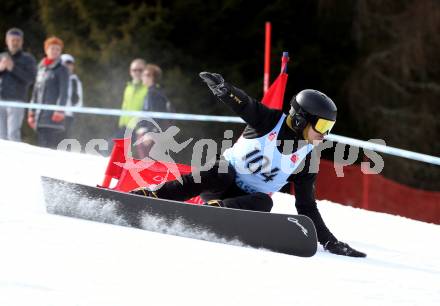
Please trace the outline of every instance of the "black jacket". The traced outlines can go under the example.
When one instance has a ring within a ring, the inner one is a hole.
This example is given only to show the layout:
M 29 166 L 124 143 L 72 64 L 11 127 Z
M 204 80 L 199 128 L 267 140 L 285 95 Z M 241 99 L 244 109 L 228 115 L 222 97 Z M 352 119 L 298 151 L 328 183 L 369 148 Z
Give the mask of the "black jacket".
M 156 84 L 149 87 L 148 90 L 147 94 L 144 100 L 144 104 L 143 109 L 145 111 L 166 112 L 170 112 L 174 111 L 170 102 L 164 94 L 161 89 L 159 85 Z
M 155 85 L 150 86 L 144 100 L 143 111 L 160 112 L 175 112 L 174 107 L 165 95 L 158 84 L 153 84 Z M 158 130 L 154 125 L 147 121 L 141 121 L 137 125 L 136 129 L 141 127 L 151 132 Z M 171 120 L 161 119 L 155 119 L 155 122 L 159 125 L 162 130 L 166 130 L 170 126 L 173 124 Z
M 5 70 L 0 72 L 0 99 L 3 100 L 22 101 L 26 101 L 29 88 L 30 85 L 34 82 L 36 74 L 36 60 L 31 54 L 21 51 L 19 51 L 13 55 L 8 52 L 4 52 L 0 54 L 0 58 L 7 56 L 11 57 L 14 63 L 13 69 L 11 71 Z
M 283 112 L 279 110 L 270 109 L 249 96 L 241 90 L 232 86 L 227 86 L 230 88 L 230 92 L 218 98 L 226 104 L 239 116 L 248 124 L 243 133 L 243 137 L 249 139 L 261 137 L 269 132 L 278 122 L 282 116 Z M 294 183 L 296 199 L 295 205 L 298 213 L 308 216 L 313 220 L 317 230 L 318 239 L 321 244 L 325 244 L 328 241 L 338 241 L 326 226 L 318 210 L 315 198 L 315 189 L 316 173 L 309 173 L 309 169 L 312 151 L 306 157 L 304 161 L 305 165 L 299 173 L 293 174 L 289 177 L 289 181 Z M 294 140 L 296 144 L 300 140 L 304 140 L 302 134 L 302 130 L 289 128 L 285 120 L 279 132 L 277 140 L 280 140 L 278 148 L 283 153 L 283 140 Z
M 61 63 L 60 58 L 53 63 L 47 66 L 43 64 L 43 61 L 39 63 L 36 81 L 32 96 L 31 103 L 56 105 L 65 106 L 68 98 L 69 74 L 67 68 Z M 54 122 L 51 118 L 54 111 L 44 110 L 35 110 L 37 128 L 42 127 L 48 128 L 63 129 L 65 128 L 65 122 Z

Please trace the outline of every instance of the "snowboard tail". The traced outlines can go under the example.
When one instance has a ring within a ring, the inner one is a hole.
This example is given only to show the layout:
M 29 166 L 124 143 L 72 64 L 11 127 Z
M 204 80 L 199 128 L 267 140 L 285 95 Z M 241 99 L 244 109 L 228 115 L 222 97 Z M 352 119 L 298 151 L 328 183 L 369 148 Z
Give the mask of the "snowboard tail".
M 317 250 L 317 239 L 316 230 L 311 219 L 302 215 L 293 215 L 269 213 L 191 204 L 175 201 L 144 197 L 132 194 L 78 184 L 47 177 L 43 177 L 42 182 L 47 211 L 54 214 L 119 225 L 182 236 L 206 240 L 266 249 L 276 252 L 305 257 L 313 256 Z

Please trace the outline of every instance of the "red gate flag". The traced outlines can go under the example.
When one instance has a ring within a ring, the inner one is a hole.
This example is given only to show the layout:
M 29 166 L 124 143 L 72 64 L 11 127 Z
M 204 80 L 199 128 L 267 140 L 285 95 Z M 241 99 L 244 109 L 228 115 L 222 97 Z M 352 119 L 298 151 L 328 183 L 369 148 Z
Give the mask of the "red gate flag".
M 277 78 L 267 91 L 262 100 L 262 103 L 270 108 L 275 109 L 282 110 L 283 106 L 284 96 L 288 78 L 287 69 L 287 64 L 289 60 L 288 52 L 283 52 L 281 70 L 281 72 Z

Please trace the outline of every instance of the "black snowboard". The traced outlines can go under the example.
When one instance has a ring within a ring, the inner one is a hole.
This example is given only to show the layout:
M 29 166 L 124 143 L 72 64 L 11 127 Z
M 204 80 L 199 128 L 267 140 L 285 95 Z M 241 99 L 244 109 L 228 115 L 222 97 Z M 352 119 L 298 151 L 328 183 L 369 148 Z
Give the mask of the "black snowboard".
M 317 248 L 317 236 L 313 222 L 308 217 L 301 215 L 291 215 L 194 205 L 175 201 L 151 198 L 68 182 L 43 176 L 42 180 L 47 210 L 50 213 L 96 221 L 139 228 L 154 231 L 206 240 L 243 245 L 304 257 L 309 257 L 315 255 Z

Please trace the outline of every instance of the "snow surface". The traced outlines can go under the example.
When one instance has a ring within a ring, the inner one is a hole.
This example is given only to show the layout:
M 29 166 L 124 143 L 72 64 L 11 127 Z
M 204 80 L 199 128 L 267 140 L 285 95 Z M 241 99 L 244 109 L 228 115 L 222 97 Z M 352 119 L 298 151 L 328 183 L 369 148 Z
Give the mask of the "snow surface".
M 55 151 L 18 143 L 0 141 L 0 155 L 3 161 L 0 183 L 2 193 L 0 200 L 0 305 L 76 305 L 328 305 L 440 305 L 440 226 L 411 220 L 405 218 L 355 209 L 321 200 L 318 205 L 327 224 L 336 237 L 369 254 L 365 260 L 332 255 L 320 249 L 313 258 L 301 258 L 267 251 L 162 234 L 118 226 L 46 214 L 40 181 L 41 175 L 92 185 L 101 182 L 107 160 L 98 156 Z M 295 213 L 291 195 L 274 194 L 275 212 Z

